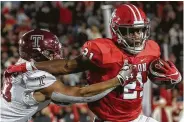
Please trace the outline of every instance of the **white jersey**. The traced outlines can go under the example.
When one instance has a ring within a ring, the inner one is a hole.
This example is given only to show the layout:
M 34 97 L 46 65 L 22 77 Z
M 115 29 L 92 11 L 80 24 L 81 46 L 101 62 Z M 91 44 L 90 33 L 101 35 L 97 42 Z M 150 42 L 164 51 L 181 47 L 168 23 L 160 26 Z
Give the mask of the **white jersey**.
M 36 90 L 38 90 L 49 86 L 55 82 L 56 81 L 56 77 L 47 72 L 38 70 L 34 70 L 36 71 L 30 71 L 19 75 L 15 77 L 5 77 L 3 81 L 4 82 L 2 92 L 0 99 L 1 100 L 1 104 L 0 108 L 1 114 L 0 122 L 26 122 L 38 111 L 42 109 L 48 105 L 50 101 L 51 100 L 46 101 L 42 103 L 38 103 L 34 100 L 33 95 L 32 93 Z

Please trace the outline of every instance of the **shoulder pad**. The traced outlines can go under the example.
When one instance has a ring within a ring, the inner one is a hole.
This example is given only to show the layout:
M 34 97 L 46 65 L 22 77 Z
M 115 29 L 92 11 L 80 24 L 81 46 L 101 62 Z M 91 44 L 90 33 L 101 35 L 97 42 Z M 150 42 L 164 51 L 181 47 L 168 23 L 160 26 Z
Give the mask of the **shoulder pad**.
M 104 64 L 113 63 L 114 59 L 116 59 L 115 61 L 117 61 L 117 59 L 116 57 L 121 57 L 120 54 L 121 53 L 116 53 L 114 52 L 118 52 L 117 49 L 117 48 L 111 40 L 104 38 L 100 38 L 98 39 L 93 40 L 89 41 L 88 41 L 84 44 L 82 48 L 82 52 L 83 56 L 85 56 L 89 58 L 92 62 L 93 63 L 98 66 L 102 67 Z
M 159 45 L 154 41 L 152 40 L 148 40 L 146 43 L 145 49 L 138 55 L 149 55 L 157 57 L 160 57 L 161 54 Z

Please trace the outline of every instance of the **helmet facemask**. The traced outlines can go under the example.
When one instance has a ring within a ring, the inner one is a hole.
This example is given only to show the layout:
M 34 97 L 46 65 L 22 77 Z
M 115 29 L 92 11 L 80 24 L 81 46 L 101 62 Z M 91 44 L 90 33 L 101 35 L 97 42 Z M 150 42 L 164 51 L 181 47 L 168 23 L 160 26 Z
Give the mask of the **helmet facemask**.
M 116 25 L 116 30 L 112 27 L 113 32 L 116 33 L 118 41 L 117 39 L 117 41 L 119 45 L 120 45 L 122 49 L 127 51 L 132 54 L 137 54 L 143 50 L 145 46 L 145 42 L 148 38 L 150 34 L 150 28 L 149 23 L 145 24 L 139 24 L 135 25 L 135 23 L 133 26 L 127 25 L 120 26 Z
M 60 45 L 59 49 L 56 50 L 48 49 L 41 51 L 38 49 L 37 48 L 38 52 L 40 52 L 41 55 L 45 57 L 45 60 L 50 60 L 59 59 L 63 59 L 64 57 L 64 51 L 62 47 L 61 46 L 60 44 L 59 47 Z
M 58 53 L 56 53 L 51 50 L 45 50 L 41 52 L 48 60 L 61 59 L 62 59 L 63 55 L 63 50 L 62 50 Z

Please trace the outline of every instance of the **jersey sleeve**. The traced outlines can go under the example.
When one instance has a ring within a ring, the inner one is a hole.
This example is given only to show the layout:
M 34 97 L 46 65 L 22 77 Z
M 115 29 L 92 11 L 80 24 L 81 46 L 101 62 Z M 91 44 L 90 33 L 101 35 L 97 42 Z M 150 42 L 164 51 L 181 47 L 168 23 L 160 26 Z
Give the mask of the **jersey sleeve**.
M 82 48 L 82 54 L 83 56 L 88 58 L 92 63 L 100 67 L 104 67 L 104 64 L 108 63 L 109 62 L 110 62 L 111 57 L 110 48 L 108 48 L 108 44 L 105 44 L 107 43 L 103 40 L 97 39 L 95 40 L 89 41 L 84 44 Z
M 45 88 L 51 85 L 56 81 L 56 77 L 49 73 L 44 71 L 38 70 L 34 70 L 36 71 L 30 71 L 25 73 L 23 79 L 25 83 L 27 89 L 34 90 L 38 90 L 44 88 Z

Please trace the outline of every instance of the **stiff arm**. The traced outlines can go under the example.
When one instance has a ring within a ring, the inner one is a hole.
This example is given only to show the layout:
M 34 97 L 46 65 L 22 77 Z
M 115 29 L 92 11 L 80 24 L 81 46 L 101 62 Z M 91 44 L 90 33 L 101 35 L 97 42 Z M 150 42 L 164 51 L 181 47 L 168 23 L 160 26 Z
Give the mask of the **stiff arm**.
M 68 74 L 73 73 L 82 72 L 91 68 L 95 67 L 90 61 L 81 55 L 76 58 L 71 60 L 63 59 L 51 60 L 51 61 L 35 62 L 34 64 L 36 68 L 37 69 L 49 72 L 50 73 L 55 75 L 62 74 Z
M 90 85 L 84 87 L 68 86 L 64 85 L 61 81 L 58 80 L 48 87 L 45 88 L 38 91 L 40 92 L 44 95 L 47 96 L 44 98 L 53 100 L 57 102 L 68 102 L 73 103 L 88 102 L 92 102 L 98 100 L 102 98 L 110 92 L 115 88 L 116 88 L 116 86 L 120 85 L 118 78 L 115 78 L 102 82 Z M 34 97 L 39 99 L 39 101 L 40 101 L 39 97 L 34 96 Z M 37 93 L 38 95 L 38 92 Z

